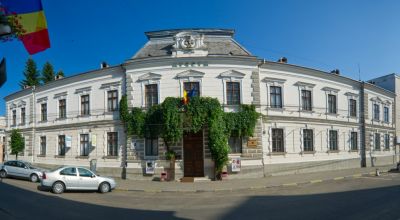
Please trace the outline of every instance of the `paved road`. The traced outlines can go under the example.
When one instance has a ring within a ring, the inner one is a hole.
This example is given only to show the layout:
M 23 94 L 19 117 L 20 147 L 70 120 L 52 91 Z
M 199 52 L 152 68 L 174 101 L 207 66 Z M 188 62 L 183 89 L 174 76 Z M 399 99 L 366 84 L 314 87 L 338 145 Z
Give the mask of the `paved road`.
M 230 192 L 174 193 L 153 193 L 116 191 L 106 194 L 101 194 L 94 192 L 71 192 L 60 195 L 55 195 L 49 192 L 37 190 L 39 185 L 21 180 L 5 179 L 0 185 L 0 219 L 137 219 L 275 219 L 393 219 L 400 220 L 400 174 L 394 173 L 378 177 L 362 177 L 354 179 L 342 179 L 334 181 L 296 186 L 279 187 L 267 189 L 247 190 Z

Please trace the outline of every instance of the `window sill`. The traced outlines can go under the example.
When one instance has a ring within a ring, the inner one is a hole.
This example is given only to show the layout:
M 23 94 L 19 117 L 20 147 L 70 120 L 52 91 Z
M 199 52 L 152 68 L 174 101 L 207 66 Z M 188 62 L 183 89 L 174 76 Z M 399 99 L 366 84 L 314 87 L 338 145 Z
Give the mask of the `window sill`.
M 74 158 L 79 159 L 89 159 L 89 156 L 77 156 Z
M 42 158 L 47 156 L 45 155 L 37 155 L 37 157 L 42 157 Z
M 288 153 L 284 152 L 272 152 L 267 155 L 272 156 L 276 156 L 285 155 Z
M 101 158 L 106 159 L 119 159 L 119 156 L 104 156 Z
M 68 118 L 64 117 L 66 118 L 57 118 L 56 121 L 64 121 Z
M 18 126 L 25 126 L 27 124 L 25 123 L 22 123 L 18 124 Z
M 301 113 L 315 113 L 315 111 L 311 110 L 300 110 Z
M 385 149 L 382 151 L 390 151 L 390 149 Z
M 45 120 L 41 120 L 41 121 L 38 122 L 40 123 L 47 123 L 49 121 Z
M 372 119 L 372 122 L 382 122 L 378 119 Z
M 339 150 L 328 150 L 327 153 L 339 153 L 341 151 Z
M 79 115 L 78 118 L 88 118 L 92 115 L 88 114 L 86 115 Z
M 334 116 L 337 117 L 340 115 L 337 113 L 326 113 L 326 115 L 330 116 Z
M 144 159 L 147 160 L 157 160 L 158 158 L 158 156 L 146 156 L 145 154 Z
M 347 118 L 354 119 L 358 119 L 358 117 L 356 116 L 350 116 Z
M 355 150 L 349 150 L 349 152 L 359 152 L 359 150 L 357 149 L 353 149 Z
M 282 112 L 285 111 L 285 108 L 279 107 L 268 107 L 267 109 L 271 111 L 278 111 Z
M 301 154 L 314 154 L 317 152 L 315 151 L 302 151 Z
M 65 155 L 56 155 L 53 157 L 58 158 L 65 158 Z

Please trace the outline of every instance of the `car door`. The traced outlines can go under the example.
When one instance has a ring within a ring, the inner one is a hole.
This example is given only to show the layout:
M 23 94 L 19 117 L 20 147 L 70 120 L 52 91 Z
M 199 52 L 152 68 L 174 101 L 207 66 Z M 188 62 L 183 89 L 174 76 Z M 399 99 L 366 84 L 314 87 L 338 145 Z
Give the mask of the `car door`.
M 22 177 L 29 178 L 30 174 L 30 168 L 26 163 L 19 161 L 18 163 L 18 167 L 22 169 L 19 169 L 20 173 L 21 178 Z
M 62 181 L 64 182 L 67 189 L 78 189 L 79 187 L 78 181 L 79 181 L 77 174 L 76 168 L 74 167 L 68 167 L 63 169 L 62 169 L 59 174 Z
M 7 171 L 8 175 L 15 176 L 16 174 L 16 168 L 17 164 L 16 161 L 6 161 L 8 162 L 4 163 L 6 171 Z
M 84 168 L 78 168 L 79 174 L 79 183 L 83 190 L 84 189 L 92 189 L 96 190 L 98 187 L 98 181 L 96 175 L 95 175 L 90 171 Z
M 19 161 L 16 161 L 16 166 L 14 167 L 15 169 L 15 175 L 19 177 L 26 177 L 25 172 L 26 169 L 25 166 L 26 168 L 25 164 Z

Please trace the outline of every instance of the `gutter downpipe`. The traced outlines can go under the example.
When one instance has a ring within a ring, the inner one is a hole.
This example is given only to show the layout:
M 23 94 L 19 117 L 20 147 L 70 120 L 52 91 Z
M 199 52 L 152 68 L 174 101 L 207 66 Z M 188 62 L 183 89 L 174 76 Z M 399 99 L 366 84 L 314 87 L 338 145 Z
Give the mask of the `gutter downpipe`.
M 33 86 L 32 91 L 33 101 L 32 105 L 33 109 L 33 117 L 32 132 L 33 136 L 32 141 L 32 154 L 31 163 L 34 163 L 34 156 L 35 150 L 34 152 L 36 140 L 35 130 L 36 120 L 36 98 L 35 94 L 36 86 Z
M 261 143 L 263 143 L 264 127 L 263 118 L 261 108 L 261 104 L 260 102 L 259 105 L 259 112 L 261 116 L 261 129 L 262 127 L 261 136 Z M 263 171 L 263 175 L 264 179 L 266 177 L 265 166 L 265 159 L 264 155 L 266 155 L 266 153 L 264 151 L 264 144 L 262 144 L 262 161 Z M 266 63 L 265 59 L 264 58 L 263 61 L 257 66 L 258 68 L 258 75 L 260 78 L 260 66 L 261 66 Z M 260 101 L 261 103 L 261 98 L 260 97 Z

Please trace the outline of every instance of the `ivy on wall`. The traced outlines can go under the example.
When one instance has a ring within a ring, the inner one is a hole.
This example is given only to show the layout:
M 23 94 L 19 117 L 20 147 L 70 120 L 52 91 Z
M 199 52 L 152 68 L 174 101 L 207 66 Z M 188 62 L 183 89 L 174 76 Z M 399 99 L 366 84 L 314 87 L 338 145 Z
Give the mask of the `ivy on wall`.
M 181 140 L 184 132 L 191 132 L 195 133 L 201 130 L 205 127 L 209 128 L 208 137 L 210 150 L 213 161 L 214 159 L 216 173 L 220 174 L 223 168 L 228 163 L 228 154 L 230 149 L 228 145 L 228 138 L 231 136 L 252 136 L 259 116 L 255 109 L 255 105 L 241 105 L 238 112 L 225 113 L 217 98 L 203 97 L 193 97 L 187 105 L 183 105 L 181 98 L 167 97 L 161 105 L 156 105 L 151 107 L 145 112 L 139 108 L 135 108 L 129 113 L 126 96 L 123 96 L 120 102 L 120 114 L 128 135 L 136 135 L 142 137 L 162 137 L 167 148 L 167 151 L 170 152 L 169 146 Z

